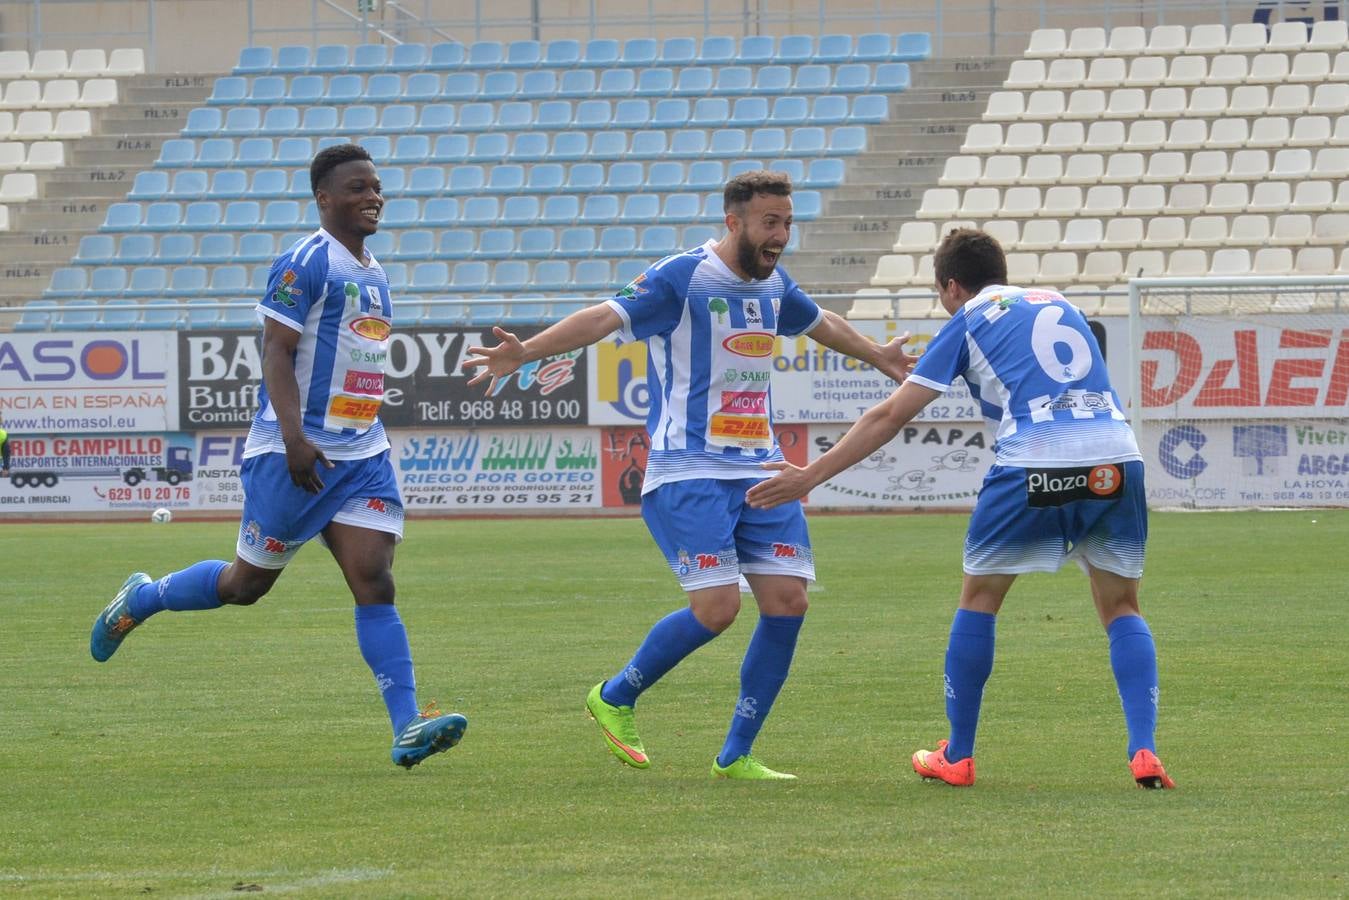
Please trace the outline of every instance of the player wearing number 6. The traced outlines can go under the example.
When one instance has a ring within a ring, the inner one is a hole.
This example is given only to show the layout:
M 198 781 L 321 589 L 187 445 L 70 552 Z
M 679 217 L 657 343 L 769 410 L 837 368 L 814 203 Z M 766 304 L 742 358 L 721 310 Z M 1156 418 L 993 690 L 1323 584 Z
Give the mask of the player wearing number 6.
M 833 448 L 803 469 L 780 461 L 765 464 L 780 474 L 749 489 L 748 501 L 760 509 L 803 498 L 809 490 L 872 454 L 961 376 L 995 432 L 995 459 L 978 496 L 965 540 L 963 585 L 947 648 L 944 685 L 950 736 L 931 751 L 916 751 L 911 761 L 918 775 L 960 787 L 975 782 L 974 742 L 984 685 L 992 670 L 996 615 L 1017 574 L 1055 571 L 1072 559 L 1088 573 L 1097 611 L 1109 639 L 1109 653 L 1127 725 L 1129 768 L 1138 785 L 1151 788 L 1175 787 L 1155 754 L 1158 683 L 1155 644 L 1137 603 L 1148 526 L 1142 457 L 1108 378 L 1102 353 L 1082 314 L 1056 292 L 1007 286 L 1006 259 L 997 241 L 981 231 L 960 228 L 944 238 L 935 255 L 936 286 L 942 305 L 954 318 L 935 336 L 908 379 L 886 400 L 869 410 Z

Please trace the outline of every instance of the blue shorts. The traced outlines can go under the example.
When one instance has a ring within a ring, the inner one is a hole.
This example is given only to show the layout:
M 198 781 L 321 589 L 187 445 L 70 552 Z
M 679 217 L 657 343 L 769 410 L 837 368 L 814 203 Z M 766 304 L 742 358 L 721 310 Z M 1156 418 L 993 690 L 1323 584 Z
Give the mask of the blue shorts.
M 737 583 L 741 573 L 793 575 L 814 581 L 813 557 L 804 512 L 799 501 L 766 510 L 752 508 L 745 503 L 746 490 L 763 479 L 694 479 L 669 482 L 642 496 L 642 517 L 685 591 Z
M 1147 531 L 1147 512 L 1143 462 L 1130 462 L 1048 470 L 994 465 L 983 482 L 967 532 L 964 555 L 964 573 L 975 575 L 1058 571 L 1067 561 L 1077 561 L 1129 578 L 1142 577 Z
M 404 510 L 388 449 L 375 456 L 357 460 L 333 460 L 335 468 L 319 470 L 325 488 L 313 495 L 292 483 L 284 454 L 272 452 L 244 459 L 240 471 L 245 497 L 237 548 L 238 557 L 254 565 L 266 569 L 282 569 L 305 542 L 318 535 L 331 521 L 394 534 L 397 541 L 402 539 Z

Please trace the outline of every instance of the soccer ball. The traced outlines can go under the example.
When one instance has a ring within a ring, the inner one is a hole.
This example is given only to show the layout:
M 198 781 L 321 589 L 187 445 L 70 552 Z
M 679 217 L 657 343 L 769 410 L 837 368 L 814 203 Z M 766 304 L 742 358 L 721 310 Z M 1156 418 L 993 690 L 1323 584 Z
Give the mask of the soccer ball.
M 154 510 L 151 516 L 151 521 L 157 523 L 168 523 L 172 521 L 173 515 L 170 509 L 161 507 Z

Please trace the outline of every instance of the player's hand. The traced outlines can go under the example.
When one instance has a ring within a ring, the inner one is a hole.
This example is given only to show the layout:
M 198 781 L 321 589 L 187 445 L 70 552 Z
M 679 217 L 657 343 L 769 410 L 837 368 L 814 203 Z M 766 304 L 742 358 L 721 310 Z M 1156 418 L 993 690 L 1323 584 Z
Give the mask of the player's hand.
M 327 458 L 323 451 L 304 438 L 286 444 L 286 456 L 288 468 L 293 484 L 312 494 L 317 494 L 325 487 L 316 466 L 321 465 L 327 469 L 332 469 L 336 466 Z
M 881 371 L 897 382 L 902 382 L 912 370 L 920 357 L 906 353 L 904 346 L 910 338 L 910 333 L 906 332 L 882 346 L 880 350 L 881 361 L 876 367 Z
M 494 347 L 471 347 L 467 350 L 472 355 L 462 364 L 465 370 L 477 368 L 482 370 L 469 380 L 468 385 L 473 386 L 491 377 L 486 393 L 491 394 L 498 380 L 516 371 L 526 360 L 526 351 L 522 343 L 515 334 L 509 332 L 498 326 L 494 326 L 492 332 L 501 342 Z
M 770 508 L 805 497 L 813 485 L 805 469 L 784 461 L 763 463 L 761 468 L 778 471 L 776 476 L 759 482 L 749 489 L 745 498 L 751 507 L 761 509 Z

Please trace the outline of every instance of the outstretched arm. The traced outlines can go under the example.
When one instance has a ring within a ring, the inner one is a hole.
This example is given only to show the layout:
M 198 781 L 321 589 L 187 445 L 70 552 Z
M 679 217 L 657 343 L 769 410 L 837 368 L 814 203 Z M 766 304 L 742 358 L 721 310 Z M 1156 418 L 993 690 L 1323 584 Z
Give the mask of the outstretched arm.
M 818 343 L 837 351 L 870 364 L 897 382 L 902 382 L 919 358 L 904 352 L 904 345 L 910 336 L 907 332 L 885 344 L 881 345 L 861 334 L 842 317 L 831 311 L 825 310 L 822 321 L 807 334 Z
M 804 469 L 785 462 L 764 463 L 765 468 L 778 470 L 779 474 L 755 485 L 747 492 L 747 500 L 753 508 L 768 508 L 802 498 L 813 488 L 866 458 L 895 437 L 901 428 L 929 403 L 941 394 L 937 391 L 907 380 L 890 397 L 868 410 L 836 445 Z
M 512 373 L 525 363 L 566 352 L 595 343 L 623 325 L 621 316 L 605 302 L 575 312 L 536 335 L 522 342 L 515 335 L 498 326 L 492 328 L 500 343 L 493 347 L 469 347 L 468 352 L 473 355 L 463 363 L 464 369 L 482 369 L 467 382 L 471 387 L 490 377 L 489 393 L 497 380 Z

